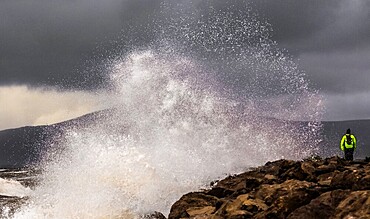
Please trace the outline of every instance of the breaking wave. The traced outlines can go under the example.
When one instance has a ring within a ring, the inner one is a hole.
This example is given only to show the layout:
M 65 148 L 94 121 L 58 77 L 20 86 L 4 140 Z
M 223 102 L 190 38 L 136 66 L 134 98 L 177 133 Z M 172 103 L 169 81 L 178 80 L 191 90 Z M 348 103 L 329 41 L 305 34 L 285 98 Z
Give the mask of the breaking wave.
M 40 183 L 31 194 L 28 203 L 15 213 L 14 218 L 135 218 L 154 211 L 169 212 L 169 208 L 182 194 L 206 187 L 211 181 L 232 173 L 236 173 L 268 161 L 282 158 L 301 159 L 318 152 L 315 146 L 318 140 L 319 123 L 311 122 L 303 129 L 299 123 L 286 120 L 300 120 L 319 121 L 321 113 L 320 97 L 310 89 L 304 75 L 290 58 L 283 53 L 269 37 L 270 28 L 268 24 L 259 21 L 249 8 L 245 11 L 227 9 L 223 11 L 210 9 L 205 16 L 174 16 L 159 25 L 156 40 L 148 46 L 134 48 L 105 62 L 110 76 L 110 86 L 105 90 L 109 95 L 103 100 L 109 110 L 101 111 L 92 124 L 66 130 L 62 143 L 55 142 L 44 162 Z
M 21 183 L 15 180 L 10 179 L 6 179 L 0 178 L 0 195 L 3 196 L 11 197 L 13 196 L 22 198 L 23 197 L 27 196 L 31 193 L 31 189 L 22 185 Z

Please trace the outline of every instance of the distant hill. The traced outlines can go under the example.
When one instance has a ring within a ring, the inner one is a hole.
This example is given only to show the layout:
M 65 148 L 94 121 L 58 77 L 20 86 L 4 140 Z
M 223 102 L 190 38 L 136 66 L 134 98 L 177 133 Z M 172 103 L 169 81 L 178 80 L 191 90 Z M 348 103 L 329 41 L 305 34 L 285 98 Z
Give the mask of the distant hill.
M 61 140 L 62 138 L 63 130 L 70 127 L 83 127 L 93 122 L 99 117 L 109 115 L 109 111 L 105 110 L 85 115 L 81 117 L 56 124 L 41 126 L 30 126 L 19 128 L 0 131 L 0 167 L 4 168 L 13 167 L 23 167 L 38 162 L 50 143 Z M 323 147 L 323 150 L 328 150 L 335 151 L 341 155 L 339 148 L 339 142 L 341 137 L 349 127 L 356 136 L 358 140 L 358 149 L 355 154 L 355 158 L 363 158 L 370 155 L 370 120 L 358 120 L 355 121 L 323 122 L 323 142 L 320 143 L 319 147 Z M 302 127 L 303 126 L 307 125 L 307 122 L 301 122 Z
M 19 128 L 0 131 L 0 166 L 8 168 L 13 167 L 22 167 L 33 162 L 37 161 L 45 147 L 47 139 L 48 139 L 61 133 L 60 127 L 57 125 L 52 126 L 40 126 L 30 127 L 30 126 Z
M 63 130 L 70 127 L 76 127 L 88 125 L 89 123 L 94 121 L 95 118 L 102 115 L 102 111 L 89 114 L 74 119 L 51 125 L 37 126 L 28 126 L 19 128 L 4 130 L 0 131 L 0 168 L 14 168 L 23 167 L 38 162 L 43 154 L 46 150 L 51 141 L 57 141 L 62 138 Z

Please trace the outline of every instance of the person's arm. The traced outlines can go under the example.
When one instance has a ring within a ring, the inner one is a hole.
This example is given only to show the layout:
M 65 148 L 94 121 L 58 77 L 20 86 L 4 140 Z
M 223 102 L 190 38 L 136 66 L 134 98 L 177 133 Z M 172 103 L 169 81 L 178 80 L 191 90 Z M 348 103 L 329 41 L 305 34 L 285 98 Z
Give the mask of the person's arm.
M 357 142 L 356 139 L 354 135 L 352 135 L 353 139 L 354 147 L 355 150 L 357 146 Z
M 344 150 L 344 141 L 346 136 L 344 135 L 341 140 L 340 144 L 340 148 L 343 152 Z

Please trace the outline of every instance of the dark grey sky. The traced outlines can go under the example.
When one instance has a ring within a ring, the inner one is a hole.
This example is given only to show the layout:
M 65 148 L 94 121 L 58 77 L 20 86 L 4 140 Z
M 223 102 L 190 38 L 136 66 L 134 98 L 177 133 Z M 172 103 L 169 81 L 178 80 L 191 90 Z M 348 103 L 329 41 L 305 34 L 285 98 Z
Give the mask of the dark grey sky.
M 369 84 L 370 78 L 370 2 L 365 0 L 345 1 L 330 0 L 326 1 L 309 1 L 279 0 L 275 1 L 261 0 L 257 6 L 260 12 L 268 18 L 274 29 L 274 39 L 276 39 L 281 47 L 286 48 L 298 59 L 301 66 L 312 80 L 322 91 L 334 94 L 368 92 L 370 88 Z
M 148 23 L 159 10 L 161 0 L 52 0 L 23 0 L 9 1 L 0 1 L 0 86 L 19 84 L 39 86 L 60 86 L 67 89 L 88 89 L 95 88 L 100 82 L 103 73 L 98 71 L 93 74 L 89 71 L 91 63 L 97 63 L 100 55 L 106 56 L 118 45 L 111 42 L 123 37 L 128 29 L 128 24 Z M 327 99 L 328 112 L 325 119 L 347 119 L 370 118 L 370 0 L 312 0 L 308 1 L 286 0 L 251 0 L 251 5 L 260 15 L 261 19 L 267 19 L 273 29 L 273 40 L 277 41 L 279 47 L 287 49 L 311 81 L 313 86 L 319 89 Z M 215 5 L 225 5 L 225 0 L 211 1 Z M 201 5 L 205 1 L 197 0 L 192 3 Z M 232 1 L 236 4 L 244 1 Z

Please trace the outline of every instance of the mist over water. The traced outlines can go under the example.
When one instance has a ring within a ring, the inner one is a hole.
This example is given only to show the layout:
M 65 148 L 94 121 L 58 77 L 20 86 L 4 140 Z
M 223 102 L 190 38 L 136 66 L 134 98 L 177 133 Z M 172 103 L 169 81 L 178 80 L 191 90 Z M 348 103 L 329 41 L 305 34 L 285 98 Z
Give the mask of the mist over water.
M 224 177 L 228 174 L 244 171 L 249 167 L 263 164 L 268 161 L 284 158 L 291 159 L 300 159 L 319 152 L 315 147 L 319 139 L 319 123 L 313 122 L 304 130 L 295 125 L 278 119 L 319 121 L 321 113 L 320 97 L 310 89 L 302 73 L 291 59 L 285 55 L 269 37 L 271 29 L 267 23 L 261 22 L 247 5 L 245 10 L 232 8 L 220 10 L 210 7 L 206 14 L 193 14 L 187 11 L 172 11 L 169 5 L 164 4 L 165 17 L 154 26 L 157 38 L 149 45 L 138 47 L 133 44 L 131 50 L 106 61 L 106 69 L 109 73 L 110 86 L 104 92 L 109 93 L 105 102 L 110 110 L 102 111 L 88 127 L 76 127 L 65 131 L 63 143 L 49 152 L 44 162 L 40 185 L 32 192 L 28 203 L 15 214 L 13 218 L 135 218 L 146 213 L 157 211 L 168 214 L 170 206 L 185 193 L 207 187 L 211 181 Z M 181 16 L 168 15 L 168 11 Z

